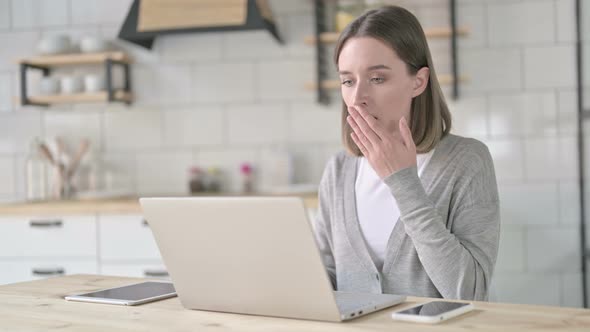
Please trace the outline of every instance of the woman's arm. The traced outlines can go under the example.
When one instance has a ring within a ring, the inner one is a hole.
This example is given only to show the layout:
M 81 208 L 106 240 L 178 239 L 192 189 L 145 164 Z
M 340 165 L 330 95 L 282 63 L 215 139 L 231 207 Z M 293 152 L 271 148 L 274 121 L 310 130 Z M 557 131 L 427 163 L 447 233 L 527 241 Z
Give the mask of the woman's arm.
M 486 300 L 498 251 L 500 224 L 499 202 L 493 164 L 486 147 L 486 154 L 477 167 L 472 167 L 473 171 L 462 173 L 462 184 L 457 184 L 456 191 L 448 217 L 439 215 L 435 207 L 428 197 L 418 176 L 416 167 L 405 168 L 391 175 L 384 180 L 391 190 L 400 210 L 401 219 L 404 224 L 406 233 L 410 236 L 423 266 L 433 283 L 444 298 L 478 300 Z M 451 228 L 447 230 L 447 221 Z
M 313 227 L 317 244 L 320 252 L 323 263 L 328 273 L 334 290 L 338 289 L 337 288 L 335 263 L 333 253 L 333 247 L 330 212 L 329 206 L 331 202 L 330 187 L 330 166 L 330 162 L 323 175 L 319 185 L 318 194 L 319 205 L 318 212 L 313 222 Z

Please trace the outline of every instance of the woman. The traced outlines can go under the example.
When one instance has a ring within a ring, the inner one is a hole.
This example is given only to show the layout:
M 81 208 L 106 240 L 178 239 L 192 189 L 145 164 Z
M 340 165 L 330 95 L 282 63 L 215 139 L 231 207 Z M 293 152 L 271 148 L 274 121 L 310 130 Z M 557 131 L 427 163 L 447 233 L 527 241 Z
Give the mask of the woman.
M 395 294 L 473 300 L 486 300 L 497 255 L 500 226 L 499 203 L 493 163 L 487 147 L 479 141 L 450 134 L 451 118 L 437 79 L 424 33 L 417 19 L 405 9 L 393 5 L 367 12 L 351 23 L 342 33 L 335 50 L 335 62 L 342 82 L 343 112 L 343 141 L 347 151 L 337 154 L 327 164 L 319 188 L 319 212 L 314 228 L 324 263 L 335 289 L 341 291 Z

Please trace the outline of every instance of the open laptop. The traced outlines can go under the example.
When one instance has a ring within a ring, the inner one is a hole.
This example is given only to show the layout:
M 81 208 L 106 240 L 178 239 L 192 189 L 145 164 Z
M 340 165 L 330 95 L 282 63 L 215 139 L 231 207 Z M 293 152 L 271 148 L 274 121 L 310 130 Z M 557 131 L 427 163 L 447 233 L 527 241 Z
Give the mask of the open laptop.
M 150 226 L 179 298 L 184 307 L 191 309 L 327 321 L 340 321 L 354 318 L 401 303 L 405 300 L 404 296 L 381 294 L 370 294 L 334 292 L 320 256 L 302 199 L 295 197 L 189 197 L 183 198 L 141 198 L 140 202 L 144 215 Z

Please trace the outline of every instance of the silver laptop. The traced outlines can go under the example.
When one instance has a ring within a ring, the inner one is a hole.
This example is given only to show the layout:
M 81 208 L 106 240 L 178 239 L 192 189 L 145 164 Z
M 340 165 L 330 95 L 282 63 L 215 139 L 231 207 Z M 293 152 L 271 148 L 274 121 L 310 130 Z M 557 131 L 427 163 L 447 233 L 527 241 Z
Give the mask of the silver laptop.
M 395 295 L 334 292 L 322 262 L 302 199 L 295 197 L 193 197 L 187 198 L 141 198 L 140 202 L 144 215 L 150 226 L 177 293 L 183 306 L 189 309 L 328 321 L 340 321 L 354 318 L 401 303 L 406 297 Z

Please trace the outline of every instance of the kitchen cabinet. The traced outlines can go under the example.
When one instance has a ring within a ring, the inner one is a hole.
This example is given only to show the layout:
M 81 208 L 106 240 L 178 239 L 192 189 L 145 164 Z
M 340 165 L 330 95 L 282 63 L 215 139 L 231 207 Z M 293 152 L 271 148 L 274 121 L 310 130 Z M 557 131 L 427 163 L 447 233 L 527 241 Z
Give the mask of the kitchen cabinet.
M 96 246 L 97 242 L 95 216 L 30 216 L 4 217 L 0 219 L 0 284 L 32 280 L 75 273 L 98 273 Z
M 96 225 L 94 216 L 84 216 L 62 217 L 57 216 L 47 217 L 40 217 L 33 216 L 29 217 L 0 218 L 0 258 L 38 258 L 65 257 L 96 258 Z
M 30 259 L 30 258 L 14 260 L 6 259 L 0 259 L 0 285 L 18 282 L 28 281 L 74 274 L 98 274 L 98 264 L 96 259 L 77 259 L 54 257 L 55 258 L 39 259 L 41 258 Z
M 73 216 L 17 216 L 0 218 L 0 284 L 3 284 L 78 273 L 95 274 L 99 273 L 120 276 L 167 278 L 168 276 L 149 226 L 139 214 L 89 214 Z

